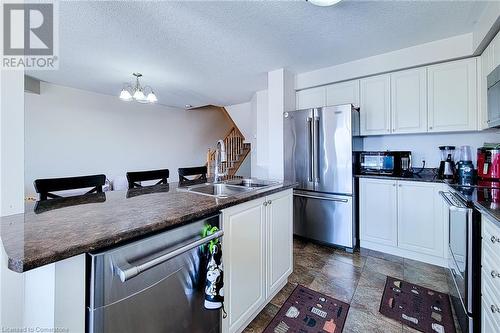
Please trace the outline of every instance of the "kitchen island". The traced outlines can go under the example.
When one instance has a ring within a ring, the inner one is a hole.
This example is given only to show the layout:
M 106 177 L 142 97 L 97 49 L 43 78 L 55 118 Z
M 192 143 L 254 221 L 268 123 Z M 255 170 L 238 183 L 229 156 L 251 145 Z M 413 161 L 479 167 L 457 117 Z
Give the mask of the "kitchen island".
M 25 300 L 25 326 L 59 327 L 68 328 L 70 332 L 85 332 L 85 309 L 89 277 L 88 266 L 88 254 L 115 248 L 221 213 L 221 223 L 225 233 L 223 243 L 224 252 L 226 305 L 231 321 L 225 320 L 224 331 L 234 331 L 249 322 L 284 285 L 292 269 L 292 193 L 293 183 L 278 183 L 225 197 L 207 196 L 179 189 L 177 183 L 146 188 L 91 194 L 27 204 L 26 213 L 0 218 L 0 235 L 6 260 L 2 261 L 12 273 L 25 276 L 24 295 L 32 300 Z M 253 285 L 241 284 L 237 277 L 258 276 Z M 247 293 L 253 289 L 261 291 L 261 296 L 257 301 Z M 230 310 L 232 300 L 238 300 L 238 313 Z M 242 241 L 246 241 L 245 248 L 255 248 L 251 252 L 243 250 Z M 36 320 L 42 318 L 43 325 Z

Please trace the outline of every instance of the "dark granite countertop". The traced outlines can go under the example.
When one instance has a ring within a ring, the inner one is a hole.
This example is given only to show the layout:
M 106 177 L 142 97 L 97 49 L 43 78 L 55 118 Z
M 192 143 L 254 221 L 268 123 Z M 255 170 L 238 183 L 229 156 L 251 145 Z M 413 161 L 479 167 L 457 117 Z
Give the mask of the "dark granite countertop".
M 8 258 L 8 267 L 15 272 L 23 272 L 77 255 L 114 246 L 202 218 L 218 213 L 222 209 L 254 199 L 291 188 L 296 184 L 284 182 L 272 187 L 240 194 L 226 198 L 219 198 L 179 191 L 176 183 L 126 191 L 116 191 L 97 194 L 90 194 L 69 198 L 53 199 L 46 202 L 28 204 L 24 213 L 0 218 L 0 237 Z
M 474 207 L 482 213 L 490 217 L 490 219 L 500 227 L 500 189 L 496 183 L 483 182 L 478 183 L 480 185 L 468 186 L 461 186 L 457 184 L 449 184 L 450 187 L 466 201 L 474 205 Z
M 425 182 L 444 183 L 449 182 L 446 180 L 438 179 L 435 169 L 429 169 L 431 168 L 422 170 L 420 173 L 414 173 L 408 176 L 404 177 L 400 177 L 378 174 L 358 174 L 354 177 L 361 178 L 371 178 L 380 179 L 397 180 L 410 181 Z

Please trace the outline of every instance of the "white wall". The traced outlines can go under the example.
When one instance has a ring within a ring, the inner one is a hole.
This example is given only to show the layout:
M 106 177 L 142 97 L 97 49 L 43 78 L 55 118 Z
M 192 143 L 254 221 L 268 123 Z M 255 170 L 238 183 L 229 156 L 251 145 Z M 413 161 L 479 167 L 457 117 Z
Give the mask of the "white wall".
M 221 112 L 213 110 L 188 111 L 157 105 L 144 105 L 136 103 L 120 101 L 117 96 L 104 95 L 71 88 L 42 83 L 40 95 L 25 93 L 26 140 L 25 144 L 26 158 L 25 175 L 26 193 L 33 193 L 33 181 L 38 178 L 72 176 L 99 173 L 104 173 L 111 179 L 124 176 L 127 171 L 169 168 L 171 176 L 169 180 L 174 182 L 178 179 L 177 168 L 188 166 L 205 165 L 207 148 L 213 148 L 217 139 L 225 135 L 230 126 L 227 119 Z
M 338 65 L 298 74 L 296 75 L 295 88 L 298 90 L 320 85 L 341 81 L 412 67 L 464 57 L 471 56 L 473 52 L 472 43 L 472 33 L 471 33 L 431 42 L 378 55 Z
M 24 97 L 24 71 L 0 71 L 0 215 L 2 216 L 20 213 L 24 212 Z M 7 257 L 2 244 L 0 242 L 0 327 L 22 327 L 24 318 L 24 276 L 8 270 L 7 265 Z M 0 241 L 2 236 L 0 228 Z
M 252 107 L 252 119 L 254 131 L 254 145 L 252 146 L 251 157 L 251 171 L 252 177 L 266 179 L 268 178 L 268 161 L 269 157 L 268 140 L 269 135 L 268 132 L 268 93 L 266 89 L 255 93 L 251 101 Z
M 252 102 L 247 102 L 245 103 L 230 105 L 225 107 L 231 117 L 242 133 L 245 138 L 245 142 L 251 143 L 253 138 L 254 128 L 253 130 L 252 113 Z
M 426 159 L 426 167 L 438 167 L 440 160 L 440 153 L 438 147 L 445 145 L 452 145 L 458 147 L 462 145 L 470 145 L 472 148 L 474 163 L 476 166 L 476 152 L 477 148 L 482 146 L 484 142 L 500 142 L 500 130 L 487 130 L 489 131 L 461 133 L 425 134 L 398 135 L 365 137 L 364 140 L 364 151 L 397 150 L 408 150 L 412 151 L 413 167 L 420 167 L 422 159 Z
M 268 73 L 268 135 L 267 144 L 269 151 L 268 163 L 269 179 L 283 179 L 284 175 L 283 140 L 283 112 L 295 109 L 295 105 L 294 74 L 282 68 Z

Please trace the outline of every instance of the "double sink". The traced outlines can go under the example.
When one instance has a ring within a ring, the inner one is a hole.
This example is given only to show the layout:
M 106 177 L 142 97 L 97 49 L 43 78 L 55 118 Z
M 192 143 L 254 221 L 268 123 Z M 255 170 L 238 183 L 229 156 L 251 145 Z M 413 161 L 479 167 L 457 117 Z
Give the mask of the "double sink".
M 253 179 L 239 179 L 235 180 L 231 180 L 223 182 L 213 183 L 204 183 L 181 188 L 178 190 L 203 195 L 220 198 L 225 198 L 244 193 L 248 193 L 253 191 L 257 191 L 263 189 L 268 189 L 271 187 L 279 185 L 278 182 L 269 181 Z

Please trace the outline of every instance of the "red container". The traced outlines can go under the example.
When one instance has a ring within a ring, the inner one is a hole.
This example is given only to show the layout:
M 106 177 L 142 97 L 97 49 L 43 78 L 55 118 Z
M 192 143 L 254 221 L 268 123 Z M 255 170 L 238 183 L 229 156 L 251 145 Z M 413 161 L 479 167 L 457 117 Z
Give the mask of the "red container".
M 483 147 L 478 149 L 477 158 L 477 168 L 478 176 L 480 180 L 500 180 L 500 149 L 487 148 Z

